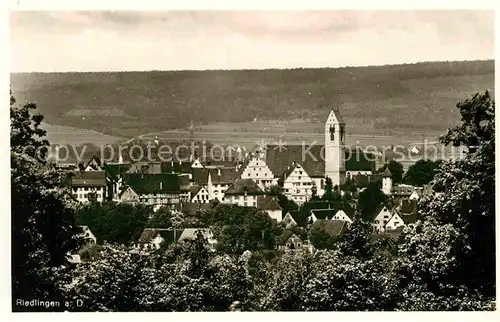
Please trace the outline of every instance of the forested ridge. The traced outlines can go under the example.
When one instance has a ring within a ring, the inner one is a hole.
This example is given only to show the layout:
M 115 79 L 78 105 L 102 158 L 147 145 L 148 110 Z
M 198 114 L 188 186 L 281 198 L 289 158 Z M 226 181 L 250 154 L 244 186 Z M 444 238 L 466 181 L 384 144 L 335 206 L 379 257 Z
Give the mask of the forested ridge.
M 324 119 L 327 107 L 340 102 L 343 106 L 342 112 L 349 121 L 371 122 L 375 128 L 388 129 L 409 128 L 423 130 L 429 129 L 444 131 L 459 120 L 459 114 L 450 106 L 478 91 L 494 90 L 494 60 L 483 61 L 439 62 L 381 66 L 305 69 L 233 70 L 118 72 L 23 73 L 11 75 L 11 88 L 18 101 L 36 101 L 47 123 L 65 125 L 94 130 L 119 137 L 131 137 L 150 132 L 187 127 L 191 121 L 197 124 L 250 121 L 254 119 Z

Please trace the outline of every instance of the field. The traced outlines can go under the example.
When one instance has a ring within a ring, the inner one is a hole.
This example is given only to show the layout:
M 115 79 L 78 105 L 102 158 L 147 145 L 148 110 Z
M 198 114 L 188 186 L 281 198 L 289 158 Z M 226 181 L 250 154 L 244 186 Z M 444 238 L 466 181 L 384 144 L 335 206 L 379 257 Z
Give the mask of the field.
M 95 131 L 82 129 L 66 126 L 54 125 L 46 123 L 42 123 L 41 128 L 47 131 L 46 139 L 48 139 L 51 145 L 79 145 L 89 143 L 98 146 L 113 143 L 120 142 L 124 140 L 123 138 L 106 135 Z
M 342 112 L 347 121 L 351 138 L 379 137 L 383 140 L 419 141 L 423 132 L 431 137 L 460 121 L 455 105 L 458 101 L 463 100 L 477 92 L 487 90 L 494 91 L 494 60 L 462 62 L 435 62 L 387 66 L 279 70 L 179 71 L 66 73 L 28 73 L 11 75 L 11 89 L 18 102 L 35 100 L 48 123 L 92 130 L 113 136 L 130 138 L 147 133 L 168 131 L 168 135 L 183 135 L 171 130 L 185 130 L 192 121 L 208 138 L 228 140 L 228 135 L 232 135 L 234 140 L 256 141 L 263 137 L 281 135 L 291 140 L 294 132 L 314 138 L 332 105 L 340 103 Z M 233 125 L 219 127 L 220 123 Z M 273 128 L 269 134 L 265 127 Z

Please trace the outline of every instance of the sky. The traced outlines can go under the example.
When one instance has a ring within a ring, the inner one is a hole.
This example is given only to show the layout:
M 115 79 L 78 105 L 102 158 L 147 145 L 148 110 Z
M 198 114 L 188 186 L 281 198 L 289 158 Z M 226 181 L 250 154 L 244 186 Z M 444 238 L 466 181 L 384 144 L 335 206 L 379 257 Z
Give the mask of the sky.
M 122 71 L 160 70 L 245 69 L 360 66 L 439 61 L 494 59 L 494 11 L 342 11 L 329 11 L 102 11 L 13 11 L 10 18 L 11 72 Z

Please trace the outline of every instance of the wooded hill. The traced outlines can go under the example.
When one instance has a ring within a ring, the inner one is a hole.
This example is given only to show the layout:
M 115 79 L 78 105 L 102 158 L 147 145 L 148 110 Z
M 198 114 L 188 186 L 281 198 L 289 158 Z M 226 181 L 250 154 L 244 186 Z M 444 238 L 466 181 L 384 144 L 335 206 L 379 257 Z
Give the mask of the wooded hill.
M 120 137 L 131 137 L 145 133 L 185 127 L 192 121 L 196 124 L 207 124 L 217 122 L 242 122 L 254 120 L 299 119 L 322 121 L 326 116 L 328 107 L 337 102 L 342 103 L 342 112 L 348 122 L 370 124 L 376 129 L 390 129 L 443 130 L 460 119 L 455 104 L 478 91 L 494 90 L 494 61 L 437 62 L 397 65 L 362 67 L 274 70 L 239 70 L 118 72 L 66 73 L 24 73 L 10 75 L 13 94 L 20 104 L 26 100 L 37 102 L 48 123 L 89 129 Z

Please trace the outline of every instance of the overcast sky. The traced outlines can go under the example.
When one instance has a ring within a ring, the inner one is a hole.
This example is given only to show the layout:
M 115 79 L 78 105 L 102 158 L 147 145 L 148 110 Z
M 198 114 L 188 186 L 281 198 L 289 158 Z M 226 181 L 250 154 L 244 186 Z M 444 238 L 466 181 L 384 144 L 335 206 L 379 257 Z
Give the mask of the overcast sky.
M 75 12 L 20 12 L 11 13 L 11 48 L 13 72 L 41 71 L 45 72 L 125 70 L 237 69 L 245 69 L 377 65 L 426 61 L 494 59 L 494 17 L 492 11 L 318 11 L 314 12 L 296 11 L 202 11 L 124 12 L 85 11 Z

